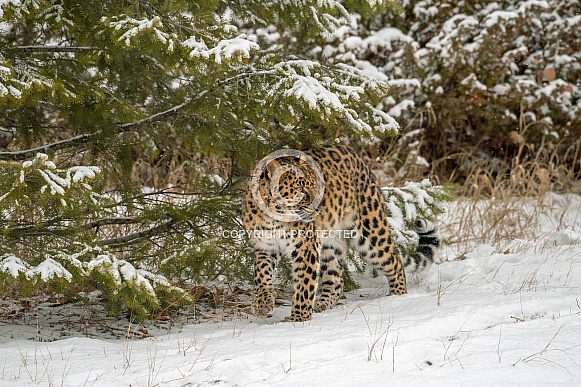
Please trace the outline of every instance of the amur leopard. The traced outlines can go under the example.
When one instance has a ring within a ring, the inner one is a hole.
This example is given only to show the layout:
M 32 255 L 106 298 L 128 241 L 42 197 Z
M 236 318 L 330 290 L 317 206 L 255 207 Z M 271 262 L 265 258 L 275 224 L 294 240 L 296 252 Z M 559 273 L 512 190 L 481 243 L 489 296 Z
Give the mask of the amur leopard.
M 313 311 L 320 312 L 335 306 L 343 290 L 342 272 L 348 245 L 389 280 L 390 294 L 402 295 L 407 293 L 405 266 L 408 271 L 423 269 L 433 262 L 440 244 L 434 225 L 425 219 L 417 219 L 415 226 L 420 238 L 417 253 L 405 255 L 398 250 L 390 232 L 383 196 L 374 176 L 361 158 L 350 148 L 342 145 L 308 149 L 292 155 L 282 152 L 276 156 L 263 159 L 251 175 L 243 205 L 243 222 L 255 250 L 255 266 L 253 308 L 254 314 L 259 317 L 271 316 L 274 306 L 273 279 L 277 262 L 282 257 L 291 258 L 293 271 L 293 294 L 291 314 L 285 321 L 298 322 L 311 320 Z

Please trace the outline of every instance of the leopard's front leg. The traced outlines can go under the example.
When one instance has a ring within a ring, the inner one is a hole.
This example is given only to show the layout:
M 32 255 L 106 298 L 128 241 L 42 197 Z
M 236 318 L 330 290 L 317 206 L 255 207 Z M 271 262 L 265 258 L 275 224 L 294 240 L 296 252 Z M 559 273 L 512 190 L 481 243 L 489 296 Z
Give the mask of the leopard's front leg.
M 274 307 L 275 299 L 273 291 L 273 279 L 275 264 L 275 258 L 266 251 L 256 249 L 255 254 L 254 293 L 253 298 L 253 307 L 254 313 L 257 317 L 264 318 L 271 316 Z
M 304 238 L 297 238 L 291 256 L 293 263 L 293 289 L 294 291 L 291 310 L 291 315 L 283 320 L 289 322 L 301 322 L 311 320 L 313 311 L 318 279 L 319 261 L 320 239 L 314 232 L 306 234 Z

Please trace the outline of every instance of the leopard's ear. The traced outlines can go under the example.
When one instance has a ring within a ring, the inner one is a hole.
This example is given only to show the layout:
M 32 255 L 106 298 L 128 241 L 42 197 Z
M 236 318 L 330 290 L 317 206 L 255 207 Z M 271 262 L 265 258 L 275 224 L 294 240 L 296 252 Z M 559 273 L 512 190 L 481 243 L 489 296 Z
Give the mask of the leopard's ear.
M 281 167 L 281 165 L 278 161 L 274 160 L 270 160 L 266 166 L 266 170 L 267 170 L 269 175 L 272 176 L 277 169 Z

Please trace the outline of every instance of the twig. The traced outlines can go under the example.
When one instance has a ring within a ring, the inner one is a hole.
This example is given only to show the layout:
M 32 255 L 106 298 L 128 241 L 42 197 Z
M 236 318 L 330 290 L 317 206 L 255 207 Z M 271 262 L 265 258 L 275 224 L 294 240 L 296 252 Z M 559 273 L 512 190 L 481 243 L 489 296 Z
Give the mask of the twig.
M 56 150 L 61 149 L 76 143 L 82 143 L 96 135 L 96 133 L 91 134 L 85 134 L 76 136 L 68 139 L 62 140 L 47 144 L 34 148 L 18 151 L 10 151 L 0 152 L 0 159 L 7 160 L 5 159 L 18 160 L 22 160 L 34 156 L 36 153 L 48 151 L 49 149 Z
M 517 366 L 515 365 L 522 361 L 527 362 L 528 362 L 543 355 L 547 351 L 549 347 L 560 332 L 563 327 L 563 325 L 561 325 L 557 331 L 552 337 L 542 350 L 532 354 L 523 359 L 523 358 L 519 359 L 518 361 L 513 364 L 513 366 Z
M 396 338 L 396 339 L 396 340 L 392 347 L 392 372 L 395 373 L 395 349 L 399 341 L 399 332 Z
M 499 336 L 497 347 L 498 362 L 501 363 L 501 355 L 500 348 L 502 333 L 503 322 L 501 320 Z
M 157 234 L 170 228 L 174 225 L 175 221 L 172 219 L 168 221 L 159 225 L 146 230 L 141 231 L 119 237 L 109 239 L 101 240 L 100 239 L 99 243 L 106 246 L 117 246 L 132 243 L 157 235 Z

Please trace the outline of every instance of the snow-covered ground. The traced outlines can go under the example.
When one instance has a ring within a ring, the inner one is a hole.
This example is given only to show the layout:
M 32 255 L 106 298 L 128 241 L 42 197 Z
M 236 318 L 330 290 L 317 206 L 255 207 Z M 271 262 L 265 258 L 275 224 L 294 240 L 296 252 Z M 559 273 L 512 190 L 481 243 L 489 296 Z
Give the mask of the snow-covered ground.
M 178 331 L 139 340 L 74 337 L 52 342 L 41 342 L 19 338 L 13 333 L 23 327 L 0 325 L 0 385 L 21 386 L 192 386 L 207 385 L 230 386 L 302 386 L 437 385 L 501 385 L 520 386 L 543 385 L 580 385 L 581 374 L 581 199 L 575 195 L 559 198 L 562 207 L 545 212 L 536 237 L 507 239 L 494 246 L 478 242 L 466 252 L 466 244 L 451 244 L 441 253 L 444 263 L 432 267 L 427 273 L 409 278 L 409 295 L 385 298 L 385 282 L 380 279 L 363 279 L 363 289 L 349 294 L 336 309 L 315 315 L 311 322 L 298 324 L 278 323 L 289 311 L 289 307 L 277 307 L 273 318 L 264 320 L 248 317 L 225 322 L 185 325 Z M 454 217 L 463 211 L 454 208 L 443 222 L 452 223 L 461 235 L 463 225 Z

